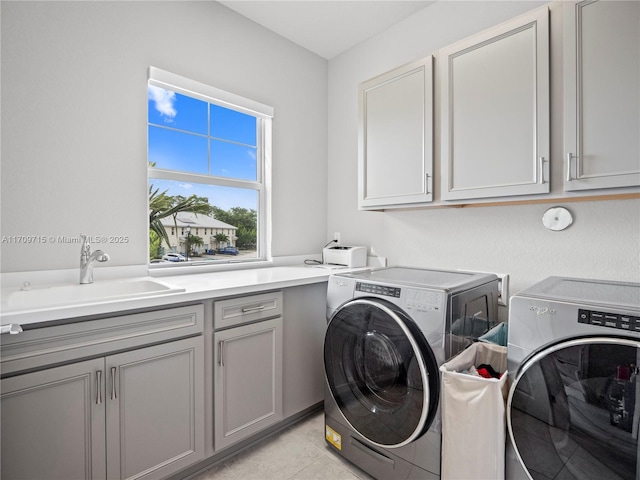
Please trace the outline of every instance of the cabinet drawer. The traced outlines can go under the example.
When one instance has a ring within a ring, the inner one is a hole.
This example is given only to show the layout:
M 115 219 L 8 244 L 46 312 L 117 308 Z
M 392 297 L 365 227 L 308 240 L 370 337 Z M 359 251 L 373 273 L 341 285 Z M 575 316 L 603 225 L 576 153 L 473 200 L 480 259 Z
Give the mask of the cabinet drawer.
M 17 335 L 3 335 L 0 357 L 1 374 L 5 375 L 29 369 L 35 369 L 129 349 L 151 344 L 164 342 L 183 337 L 200 334 L 204 331 L 204 306 L 200 304 L 134 314 L 95 319 L 66 324 L 27 330 Z
M 282 292 L 278 291 L 264 294 L 247 296 L 214 302 L 214 329 L 221 329 L 259 320 L 281 316 L 283 311 L 282 304 Z

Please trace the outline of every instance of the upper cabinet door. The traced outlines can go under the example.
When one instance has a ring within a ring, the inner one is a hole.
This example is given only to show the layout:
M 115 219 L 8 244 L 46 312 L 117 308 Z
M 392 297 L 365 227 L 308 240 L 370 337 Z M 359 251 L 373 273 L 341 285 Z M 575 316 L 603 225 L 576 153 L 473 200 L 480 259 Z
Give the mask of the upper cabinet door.
M 549 15 L 547 6 L 440 50 L 439 61 L 442 110 L 441 152 L 442 200 L 454 200 L 548 193 L 549 189 Z
M 432 201 L 433 164 L 432 155 L 433 60 L 431 55 L 424 59 L 396 69 L 360 84 L 359 127 L 359 209 L 376 209 L 423 205 Z
M 565 171 L 566 177 L 565 190 L 582 190 L 602 188 L 640 186 L 640 3 L 636 1 L 585 1 L 580 3 L 566 2 L 564 9 L 564 91 Z

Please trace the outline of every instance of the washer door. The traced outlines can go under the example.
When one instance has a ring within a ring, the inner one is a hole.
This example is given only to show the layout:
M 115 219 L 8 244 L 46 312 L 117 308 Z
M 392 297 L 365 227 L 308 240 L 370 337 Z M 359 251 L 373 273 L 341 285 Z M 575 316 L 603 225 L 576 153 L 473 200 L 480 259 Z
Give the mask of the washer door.
M 389 448 L 400 447 L 414 440 L 427 430 L 436 412 L 438 400 L 438 370 L 434 354 L 416 324 L 398 307 L 383 300 L 361 298 L 350 301 L 338 309 L 328 324 L 324 346 L 325 373 L 331 393 L 342 414 L 354 430 L 376 445 Z
M 640 360 L 640 342 L 628 339 L 604 337 L 591 337 L 571 340 L 554 345 L 536 354 L 523 364 L 510 390 L 507 408 L 509 437 L 518 459 L 531 478 L 596 479 L 638 479 L 638 442 L 640 407 L 640 386 L 637 377 Z

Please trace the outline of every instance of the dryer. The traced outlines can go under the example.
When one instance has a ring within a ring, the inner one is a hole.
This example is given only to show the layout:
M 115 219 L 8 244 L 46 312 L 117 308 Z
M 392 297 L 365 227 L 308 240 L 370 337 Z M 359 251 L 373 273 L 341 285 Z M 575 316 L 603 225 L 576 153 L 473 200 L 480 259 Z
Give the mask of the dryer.
M 511 384 L 507 401 L 506 479 L 635 479 L 640 478 L 638 442 L 640 411 L 640 383 L 637 379 L 640 362 L 640 284 L 559 277 L 550 277 L 511 298 L 508 340 L 508 366 Z
M 440 477 L 441 434 L 439 408 L 440 386 L 439 366 L 493 326 L 497 317 L 498 277 L 490 274 L 397 267 L 354 273 L 334 274 L 329 279 L 327 302 L 328 322 L 324 345 L 324 359 L 326 384 L 325 407 L 325 439 L 336 452 L 375 478 L 386 479 L 421 478 L 435 479 Z

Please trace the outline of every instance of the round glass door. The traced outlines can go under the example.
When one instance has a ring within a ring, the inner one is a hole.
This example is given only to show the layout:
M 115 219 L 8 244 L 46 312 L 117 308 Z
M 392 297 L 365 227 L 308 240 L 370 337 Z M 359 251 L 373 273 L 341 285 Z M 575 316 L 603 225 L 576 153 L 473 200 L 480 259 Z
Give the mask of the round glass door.
M 508 401 L 508 424 L 509 434 L 519 459 L 532 478 L 595 479 L 638 479 L 638 442 L 640 407 L 640 393 L 637 378 L 640 361 L 640 342 L 627 339 L 600 337 L 571 340 L 548 348 L 538 353 L 524 364 L 511 388 Z
M 391 448 L 405 445 L 421 435 L 428 427 L 434 416 L 438 399 L 438 370 L 432 351 L 414 322 L 395 306 L 381 300 L 356 299 L 340 308 L 330 320 L 325 337 L 324 352 L 325 371 L 332 395 L 345 418 L 356 431 L 375 444 Z

